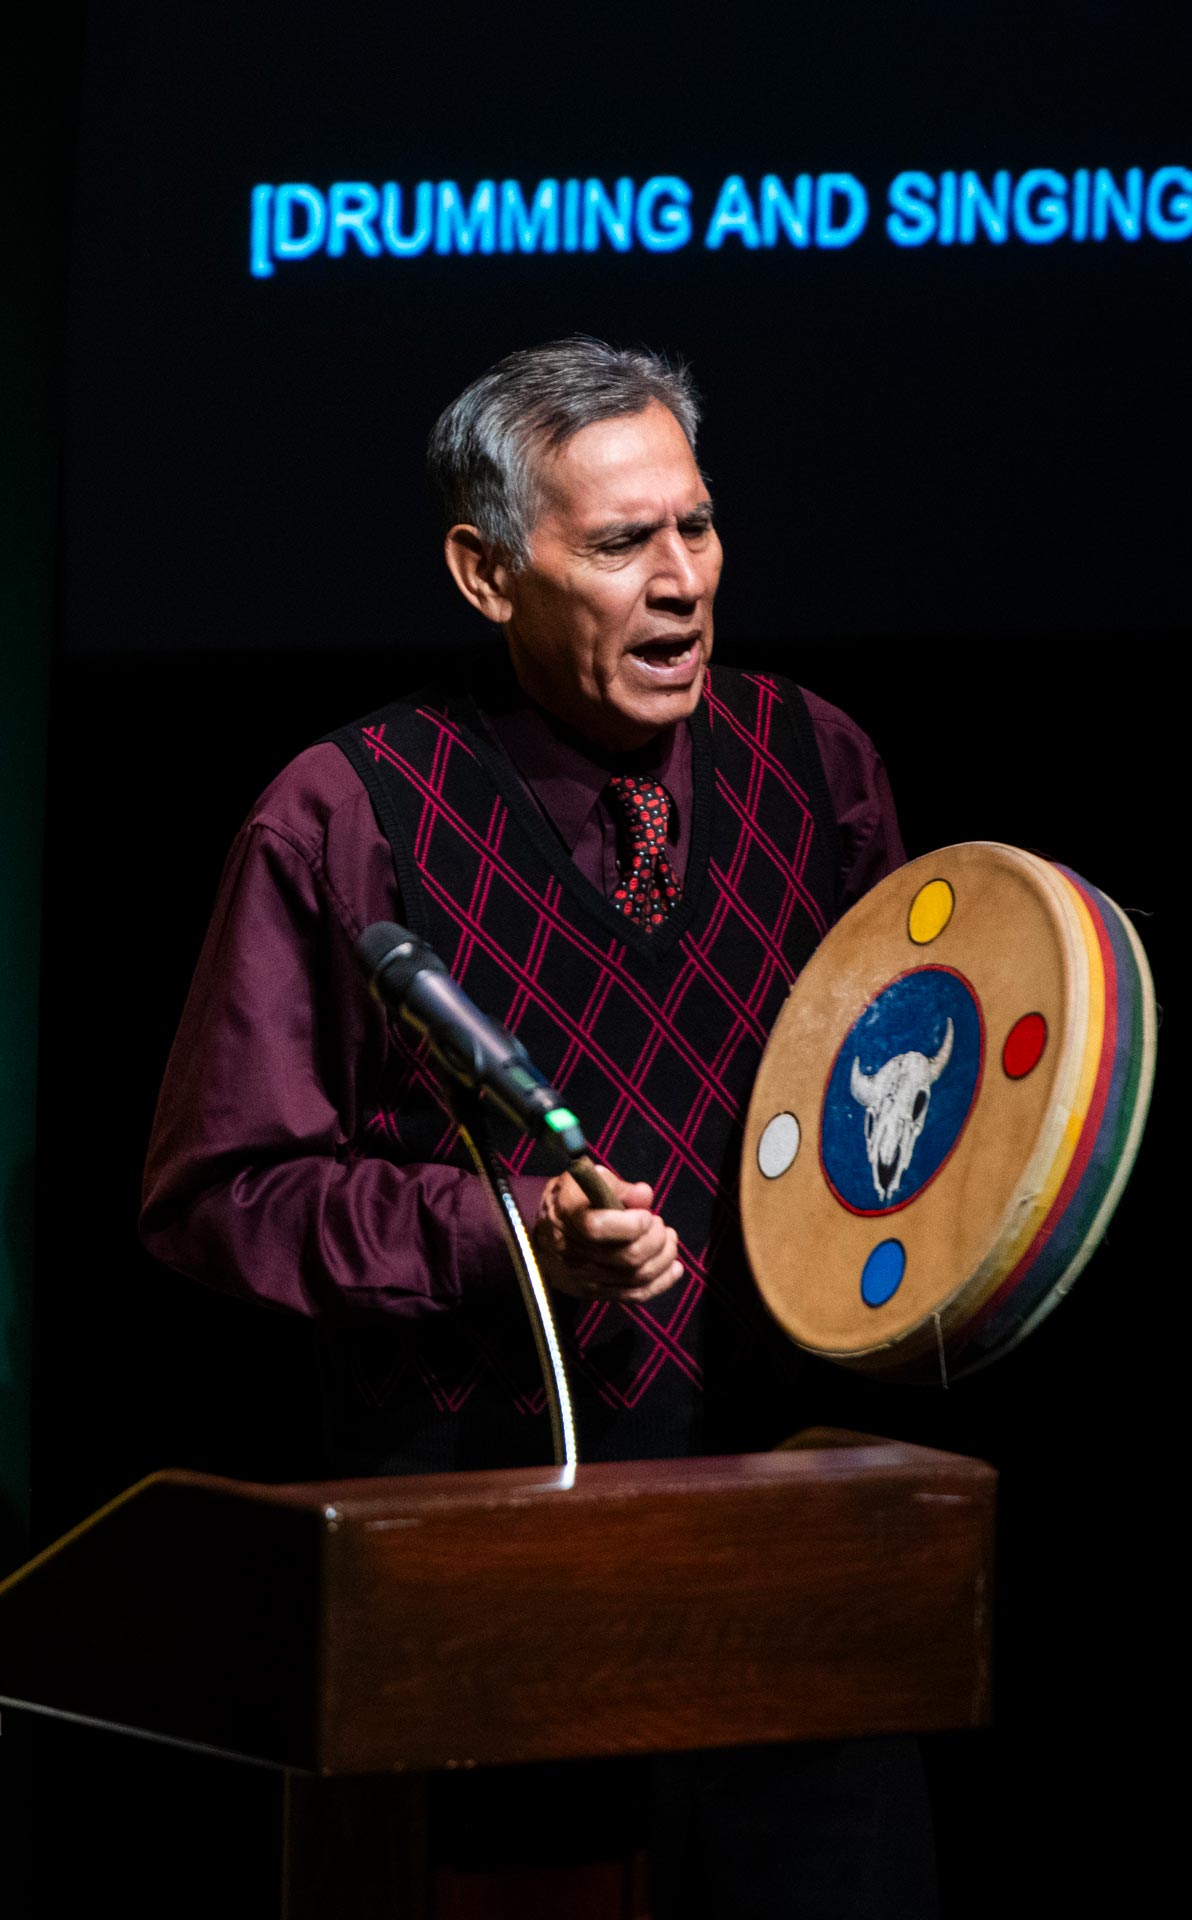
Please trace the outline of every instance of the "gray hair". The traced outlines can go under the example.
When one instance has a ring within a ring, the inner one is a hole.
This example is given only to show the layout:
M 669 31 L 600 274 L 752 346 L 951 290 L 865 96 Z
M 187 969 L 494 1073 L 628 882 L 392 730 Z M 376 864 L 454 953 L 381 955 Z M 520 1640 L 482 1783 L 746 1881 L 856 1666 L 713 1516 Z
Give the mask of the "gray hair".
M 428 474 L 441 500 L 447 526 L 469 524 L 517 570 L 529 564 L 529 541 L 541 507 L 537 456 L 560 447 L 584 427 L 614 417 L 639 413 L 655 400 L 668 408 L 677 420 L 694 452 L 700 407 L 687 369 L 645 349 L 618 350 L 592 337 L 578 335 L 510 354 L 473 382 L 438 418 L 428 444 Z

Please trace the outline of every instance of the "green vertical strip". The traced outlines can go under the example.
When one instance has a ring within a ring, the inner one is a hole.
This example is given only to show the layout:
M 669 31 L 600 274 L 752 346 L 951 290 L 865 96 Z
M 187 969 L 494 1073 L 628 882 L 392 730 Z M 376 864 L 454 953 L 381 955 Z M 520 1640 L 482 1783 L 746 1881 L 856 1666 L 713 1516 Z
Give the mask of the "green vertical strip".
M 29 491 L 9 486 L 4 516 L 12 551 L 5 553 L 0 656 L 0 1000 L 0 1573 L 22 1557 L 29 1519 L 33 1177 L 35 1137 L 39 942 L 48 667 L 51 610 L 50 563 L 52 478 L 30 444 L 29 419 L 14 422 L 8 408 L 10 463 L 15 442 L 27 456 L 23 476 Z
M 24 190 L 13 198 L 14 229 L 6 236 L 8 279 L 0 320 L 0 447 L 0 814 L 0 1575 L 25 1557 L 30 1515 L 33 1229 L 39 958 L 49 671 L 54 622 L 67 184 L 72 167 L 78 50 L 78 12 L 55 8 L 24 57 L 9 65 L 5 123 L 19 150 Z
M 46 343 L 31 340 L 33 313 L 9 310 L 4 347 L 5 378 L 4 535 L 0 579 L 0 1053 L 0 1571 L 6 1571 L 22 1557 L 29 1523 L 34 1175 L 39 958 L 49 661 L 52 632 L 56 457 L 53 415 L 57 410 Z

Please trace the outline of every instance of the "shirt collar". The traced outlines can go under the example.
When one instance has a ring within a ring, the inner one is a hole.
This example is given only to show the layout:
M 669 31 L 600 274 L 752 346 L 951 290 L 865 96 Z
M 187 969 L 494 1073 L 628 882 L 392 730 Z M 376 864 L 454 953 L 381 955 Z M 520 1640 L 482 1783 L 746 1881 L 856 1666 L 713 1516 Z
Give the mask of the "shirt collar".
M 674 796 L 684 790 L 684 773 L 690 767 L 691 745 L 687 724 L 666 727 L 645 749 L 626 755 L 605 754 L 547 713 L 518 689 L 484 710 L 491 729 L 552 822 L 568 851 L 573 853 L 585 825 L 614 773 L 642 773 L 659 779 L 672 799 L 671 836 L 676 832 Z

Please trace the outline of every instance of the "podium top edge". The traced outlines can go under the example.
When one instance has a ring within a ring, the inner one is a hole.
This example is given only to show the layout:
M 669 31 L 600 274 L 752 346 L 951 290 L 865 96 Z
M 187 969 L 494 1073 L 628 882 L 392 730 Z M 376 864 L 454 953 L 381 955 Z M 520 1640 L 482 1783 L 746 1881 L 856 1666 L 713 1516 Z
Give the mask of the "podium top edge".
M 328 1520 L 358 1520 L 452 1507 L 520 1505 L 556 1494 L 573 1504 L 665 1495 L 732 1495 L 786 1484 L 844 1480 L 910 1479 L 929 1483 L 941 1492 L 994 1484 L 995 1470 L 979 1460 L 875 1437 L 840 1434 L 822 1442 L 765 1453 L 581 1464 L 574 1471 L 549 1465 L 435 1474 L 276 1484 L 248 1482 L 169 1468 L 149 1476 L 129 1493 L 140 1493 L 154 1487 L 188 1488 L 275 1508 L 321 1513 Z

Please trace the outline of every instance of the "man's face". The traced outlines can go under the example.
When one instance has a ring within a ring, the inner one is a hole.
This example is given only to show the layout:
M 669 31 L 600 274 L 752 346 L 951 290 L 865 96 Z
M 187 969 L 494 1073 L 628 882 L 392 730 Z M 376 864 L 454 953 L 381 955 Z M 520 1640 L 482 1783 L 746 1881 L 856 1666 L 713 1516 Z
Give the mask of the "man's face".
M 512 610 L 507 629 L 513 665 L 525 692 L 587 739 L 616 752 L 643 746 L 664 726 L 689 716 L 698 703 L 713 642 L 712 609 L 723 559 L 707 493 L 683 431 L 668 408 L 652 402 L 643 412 L 589 425 L 546 459 L 540 473 L 542 508 L 531 536 L 531 564 L 505 584 Z

